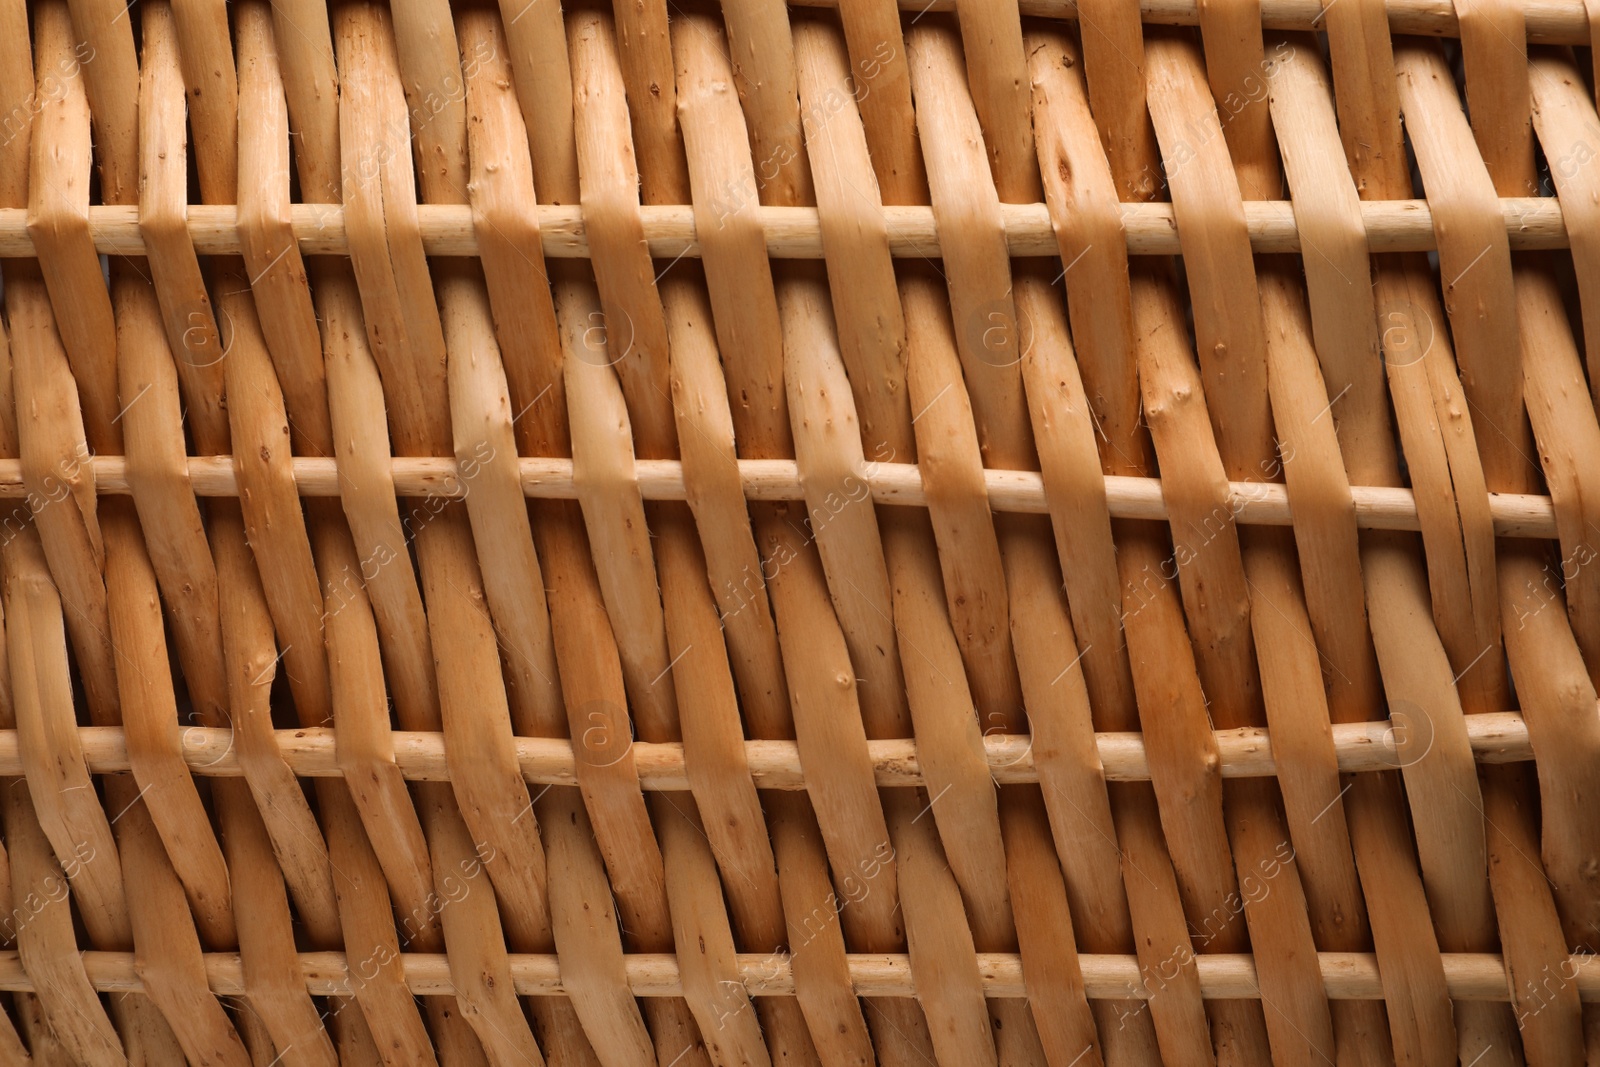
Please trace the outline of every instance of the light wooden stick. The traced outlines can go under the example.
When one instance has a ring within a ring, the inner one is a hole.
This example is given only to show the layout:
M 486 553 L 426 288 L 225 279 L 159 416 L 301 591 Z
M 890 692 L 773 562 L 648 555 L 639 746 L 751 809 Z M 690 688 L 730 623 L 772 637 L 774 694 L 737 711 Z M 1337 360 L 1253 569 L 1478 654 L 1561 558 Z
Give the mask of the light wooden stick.
M 405 497 L 462 498 L 470 491 L 453 459 L 438 457 L 392 459 L 395 490 Z M 1557 535 L 1554 511 L 1549 497 L 1519 494 L 1489 494 L 1497 536 L 1554 539 Z M 1419 530 L 1414 497 L 1410 489 L 1356 486 L 1351 488 L 1358 525 L 1366 529 Z M 1250 525 L 1290 525 L 1292 516 L 1288 492 L 1281 484 L 1232 482 L 1229 507 L 1235 521 Z M 990 508 L 1000 512 L 1042 514 L 1048 511 L 1042 477 L 1033 471 L 985 470 Z M 738 460 L 745 496 L 750 501 L 791 501 L 805 499 L 794 460 Z M 1107 497 L 1112 517 L 1164 521 L 1168 516 L 1159 478 L 1106 476 Z M 909 464 L 877 463 L 869 465 L 867 480 L 874 500 L 883 505 L 927 506 L 919 467 Z M 524 495 L 544 499 L 576 498 L 570 459 L 524 457 L 519 460 Z M 237 497 L 238 485 L 231 456 L 202 456 L 188 458 L 190 479 L 198 496 Z M 674 460 L 637 460 L 635 464 L 641 491 L 646 500 L 684 500 L 685 492 L 681 462 Z M 341 472 L 334 459 L 294 457 L 292 470 L 301 497 L 339 496 Z M 20 501 L 9 513 L 0 508 L 0 544 L 27 520 L 27 492 L 17 460 L 0 459 L 0 498 Z M 129 494 L 125 458 L 101 455 L 92 460 L 97 491 L 110 495 Z
M 1396 741 L 1406 742 L 1406 730 L 1426 732 L 1426 724 L 1395 728 L 1388 720 L 1333 725 L 1333 741 L 1341 772 L 1365 772 L 1401 766 Z M 1525 722 L 1517 711 L 1466 715 L 1466 730 L 1477 761 L 1505 764 L 1534 758 Z M 1267 728 L 1241 728 L 1215 731 L 1223 777 L 1267 777 L 1278 773 Z M 343 773 L 336 757 L 334 731 L 322 727 L 277 730 L 277 744 L 290 768 L 301 777 L 337 777 Z M 748 740 L 743 743 L 754 784 L 765 789 L 798 790 L 806 788 L 805 773 L 795 741 Z M 516 755 L 523 777 L 532 784 L 576 785 L 575 762 L 569 739 L 516 737 Z M 201 776 L 230 777 L 242 774 L 231 730 L 193 726 L 181 732 L 182 754 L 191 771 Z M 442 733 L 397 731 L 391 734 L 396 764 L 406 780 L 449 781 Z M 689 788 L 682 743 L 632 743 L 631 752 L 644 790 L 681 792 Z M 915 787 L 925 781 L 915 741 L 908 738 L 867 742 L 878 786 Z M 1098 733 L 1095 740 L 1106 779 L 1117 781 L 1148 781 L 1150 771 L 1140 733 Z M 1002 784 L 1039 781 L 1028 735 L 991 734 L 983 740 L 990 773 Z M 128 752 L 121 727 L 79 727 L 78 733 L 87 766 L 93 774 L 129 771 Z M 0 730 L 0 777 L 22 774 L 16 730 Z M 1413 737 L 1419 752 L 1426 749 L 1426 737 Z
M 1590 44 L 1589 32 L 1583 0 L 1521 0 L 1530 43 Z M 1459 24 L 1452 5 L 1438 0 L 1386 0 L 1389 27 L 1392 33 L 1450 37 L 1459 35 Z M 1321 30 L 1326 9 L 1332 5 L 1326 0 L 1261 0 L 1259 17 L 1263 28 L 1283 30 Z M 1139 20 L 1146 24 L 1199 25 L 1200 0 L 1138 0 Z M 1078 18 L 1077 0 L 1020 0 L 1021 15 L 1060 19 Z M 954 0 L 898 0 L 900 9 L 917 13 L 954 10 Z M 839 7 L 839 0 L 789 0 L 794 6 Z
M 1436 246 L 1432 213 L 1424 200 L 1363 201 L 1360 209 L 1371 252 L 1432 251 Z M 1500 202 L 1512 249 L 1566 248 L 1570 244 L 1559 201 L 1555 197 L 1504 198 Z M 822 259 L 822 233 L 816 207 L 754 207 L 764 227 L 768 255 L 776 259 Z M 425 250 L 431 255 L 474 257 L 481 254 L 468 205 L 424 204 L 415 208 Z M 691 205 L 643 206 L 639 208 L 650 255 L 665 259 L 700 255 Z M 1180 252 L 1172 207 L 1165 203 L 1127 203 L 1122 210 L 1128 250 L 1133 255 L 1172 255 Z M 338 205 L 297 204 L 291 210 L 293 231 L 303 254 L 349 255 L 344 208 Z M 1056 256 L 1060 250 L 1044 203 L 1000 205 L 1011 257 Z M 1244 208 L 1252 249 L 1259 253 L 1290 253 L 1302 251 L 1291 203 L 1284 201 L 1246 201 Z M 887 206 L 883 208 L 892 256 L 904 258 L 942 256 L 931 207 Z M 98 252 L 113 255 L 145 255 L 136 206 L 92 206 L 88 208 L 89 231 Z M 237 208 L 229 205 L 188 205 L 188 234 L 200 255 L 239 255 Z M 544 255 L 553 258 L 588 258 L 591 254 L 580 207 L 540 205 L 536 207 Z M 37 255 L 22 209 L 0 209 L 0 258 L 29 258 Z
M 1510 983 L 1500 954 L 1442 954 L 1447 987 L 1453 999 L 1508 1001 Z M 1376 957 L 1367 953 L 1319 953 L 1318 960 L 1328 997 L 1335 1000 L 1373 1000 L 1383 998 Z M 1079 958 L 1086 994 L 1093 999 L 1147 999 L 1153 994 L 1141 980 L 1138 959 L 1132 956 L 1082 954 Z M 908 957 L 902 954 L 852 954 L 846 960 L 856 995 L 872 997 L 908 997 L 914 994 Z M 1202 994 L 1209 999 L 1254 999 L 1260 996 L 1254 962 L 1249 954 L 1215 954 L 1196 957 Z M 666 954 L 629 954 L 623 960 L 630 991 L 645 998 L 682 996 L 677 960 Z M 793 996 L 795 983 L 787 954 L 741 954 L 737 961 L 746 990 L 755 996 Z M 119 994 L 143 991 L 131 952 L 88 951 L 82 957 L 87 976 L 97 990 Z M 527 996 L 564 995 L 556 955 L 513 954 L 508 958 L 517 994 Z M 306 952 L 298 956 L 308 990 L 315 995 L 350 995 L 349 968 L 343 952 Z M 402 958 L 406 983 L 413 995 L 452 995 L 455 991 L 445 954 L 405 953 Z M 986 997 L 997 998 L 1026 996 L 1019 955 L 981 952 L 976 956 Z M 1585 1003 L 1600 1002 L 1600 956 L 1575 954 L 1548 980 L 1572 982 Z M 234 953 L 214 953 L 204 956 L 209 989 L 221 996 L 241 996 L 245 991 L 240 957 Z M 32 991 L 34 987 L 15 950 L 0 952 L 0 991 Z M 1159 974 L 1150 977 L 1159 986 Z

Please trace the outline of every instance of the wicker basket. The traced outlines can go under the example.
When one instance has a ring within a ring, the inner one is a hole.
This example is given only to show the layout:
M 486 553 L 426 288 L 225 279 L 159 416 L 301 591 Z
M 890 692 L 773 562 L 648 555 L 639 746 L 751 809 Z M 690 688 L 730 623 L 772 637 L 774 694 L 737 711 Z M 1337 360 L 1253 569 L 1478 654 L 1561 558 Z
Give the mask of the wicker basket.
M 1591 85 L 1587 0 L 1021 0 L 568 0 L 0 0 L 1 522 L 0 1063 L 649 1065 L 1573 1065 L 1600 1061 L 1600 130 Z

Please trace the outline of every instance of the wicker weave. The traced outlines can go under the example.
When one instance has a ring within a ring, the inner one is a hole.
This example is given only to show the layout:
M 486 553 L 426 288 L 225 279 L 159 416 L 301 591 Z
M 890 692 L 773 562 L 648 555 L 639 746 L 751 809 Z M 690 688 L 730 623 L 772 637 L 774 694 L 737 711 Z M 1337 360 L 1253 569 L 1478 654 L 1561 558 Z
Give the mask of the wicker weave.
M 1587 0 L 1021 0 L 576 0 L 0 0 L 0 496 L 5 656 L 0 656 L 0 1063 L 729 1065 L 1574 1065 L 1600 1058 L 1600 141 Z

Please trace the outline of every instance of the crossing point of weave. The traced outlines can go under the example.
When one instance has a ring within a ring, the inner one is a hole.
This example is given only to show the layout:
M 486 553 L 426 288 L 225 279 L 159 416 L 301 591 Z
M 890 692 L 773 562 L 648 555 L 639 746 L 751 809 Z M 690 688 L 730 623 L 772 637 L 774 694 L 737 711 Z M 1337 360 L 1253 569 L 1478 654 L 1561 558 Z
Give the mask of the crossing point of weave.
M 1600 1065 L 1600 50 L 1597 0 L 482 0 L 0 0 L 0 1066 L 1141 1067 Z

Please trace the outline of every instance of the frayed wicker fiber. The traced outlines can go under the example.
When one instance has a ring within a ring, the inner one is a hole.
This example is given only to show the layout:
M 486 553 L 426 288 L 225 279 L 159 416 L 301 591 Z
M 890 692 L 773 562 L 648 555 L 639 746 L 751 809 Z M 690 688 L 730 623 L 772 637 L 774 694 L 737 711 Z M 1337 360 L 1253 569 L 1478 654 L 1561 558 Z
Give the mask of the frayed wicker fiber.
M 1600 1065 L 1600 154 L 1598 0 L 498 0 L 0 0 L 0 614 L 0 1064 L 992 1067 Z

